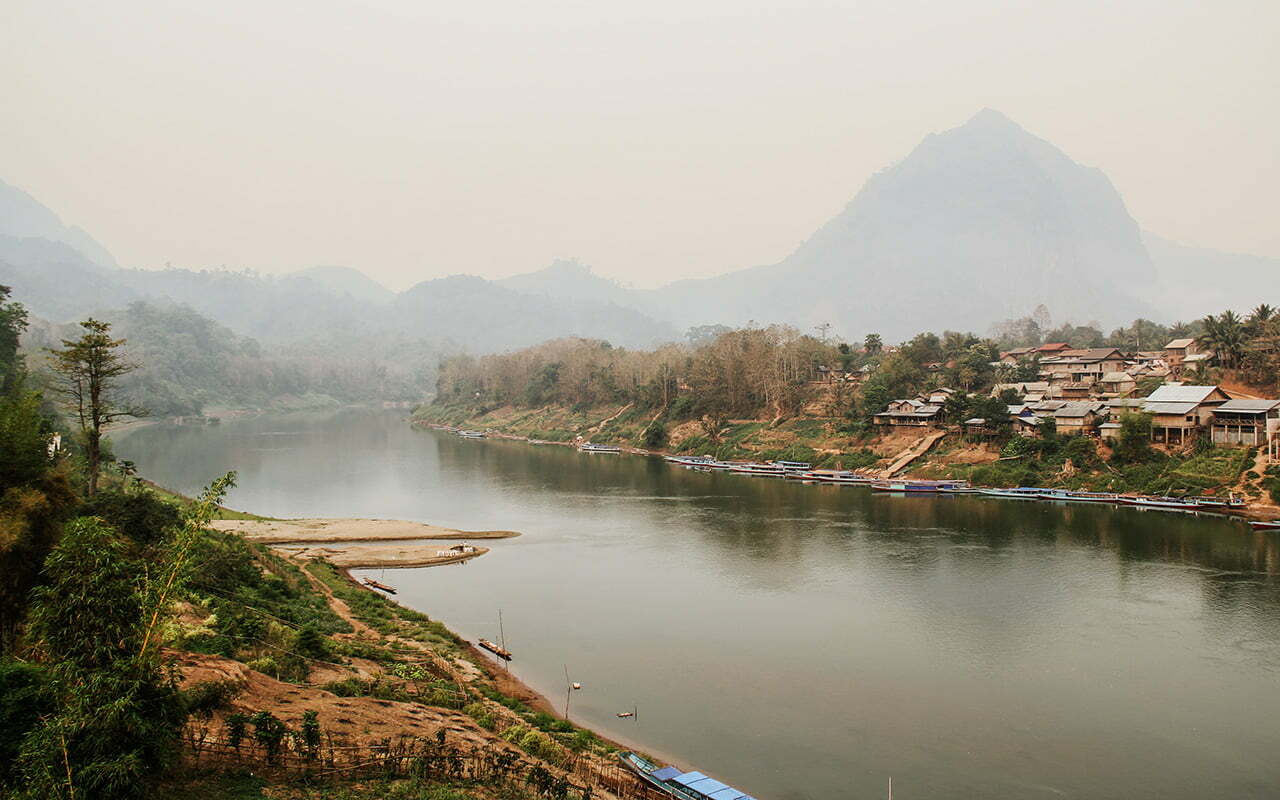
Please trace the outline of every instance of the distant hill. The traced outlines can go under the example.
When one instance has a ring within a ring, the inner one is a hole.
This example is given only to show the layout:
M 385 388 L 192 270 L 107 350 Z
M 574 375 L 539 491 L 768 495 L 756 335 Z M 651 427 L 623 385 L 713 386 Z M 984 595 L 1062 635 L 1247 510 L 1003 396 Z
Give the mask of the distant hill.
M 807 327 L 828 321 L 848 337 L 877 331 L 893 341 L 924 329 L 984 330 L 995 319 L 1022 314 L 1044 302 L 1059 319 L 1116 323 L 1156 313 L 1141 296 L 1156 274 L 1137 227 L 1112 184 L 1100 171 L 1078 165 L 1051 144 L 1033 136 L 996 111 L 984 110 L 959 128 L 927 137 L 901 162 L 871 177 L 849 205 L 782 262 L 703 280 L 678 282 L 651 294 L 648 307 L 682 323 L 786 320 Z
M 480 278 L 467 275 L 422 282 L 400 294 L 391 306 L 401 328 L 416 325 L 430 328 L 467 350 L 486 352 L 508 349 L 563 336 L 579 336 L 606 340 L 616 345 L 635 347 L 649 346 L 679 336 L 670 325 L 656 321 L 633 309 L 606 303 L 565 300 L 519 292 Z
M 1243 313 L 1261 303 L 1280 305 L 1280 259 L 1231 253 L 1180 244 L 1149 233 L 1144 233 L 1144 241 L 1160 277 L 1155 298 L 1162 313 L 1170 319 L 1189 320 L 1229 308 Z
M 109 251 L 79 227 L 65 225 L 58 215 L 21 189 L 0 180 L 0 237 L 20 239 L 35 238 L 63 244 L 71 248 L 90 263 L 103 267 L 116 267 L 117 263 Z
M 508 289 L 557 299 L 569 302 L 612 303 L 634 307 L 639 301 L 635 293 L 616 282 L 595 274 L 589 266 L 575 260 L 559 259 L 543 269 L 495 281 L 499 285 Z
M 395 293 L 357 269 L 340 266 L 316 266 L 291 273 L 289 277 L 313 280 L 335 293 L 348 295 L 354 299 L 375 304 L 387 304 L 395 297 Z

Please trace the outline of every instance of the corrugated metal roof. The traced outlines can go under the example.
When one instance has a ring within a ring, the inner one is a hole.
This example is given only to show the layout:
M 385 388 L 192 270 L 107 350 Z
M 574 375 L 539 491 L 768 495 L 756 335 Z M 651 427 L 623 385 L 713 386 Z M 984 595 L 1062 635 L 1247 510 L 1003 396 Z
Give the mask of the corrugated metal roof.
M 682 771 L 676 767 L 668 766 L 654 771 L 651 776 L 659 780 L 668 780 L 673 778 L 682 774 Z
M 1183 338 L 1173 340 L 1166 345 L 1164 349 L 1183 349 L 1189 347 L 1195 342 L 1195 338 Z
M 1123 382 L 1132 381 L 1132 377 L 1127 372 L 1110 372 L 1102 375 L 1101 380 L 1103 382 Z
M 1232 399 L 1217 407 L 1214 412 L 1257 413 L 1262 413 L 1280 407 L 1280 400 L 1264 399 Z
M 1145 399 L 1149 402 L 1166 403 L 1202 403 L 1217 390 L 1217 386 L 1189 385 L 1179 385 L 1167 384 L 1159 387 Z
M 1181 415 L 1190 413 L 1200 406 L 1198 402 L 1151 402 L 1149 401 L 1144 403 L 1143 410 L 1150 413 L 1159 414 L 1172 414 Z
M 1082 418 L 1091 413 L 1096 413 L 1097 409 L 1096 404 L 1090 403 L 1068 403 L 1054 413 L 1055 418 Z
M 705 779 L 709 777 L 702 773 L 693 770 L 692 772 L 684 773 L 673 779 L 676 783 L 686 786 L 696 781 Z

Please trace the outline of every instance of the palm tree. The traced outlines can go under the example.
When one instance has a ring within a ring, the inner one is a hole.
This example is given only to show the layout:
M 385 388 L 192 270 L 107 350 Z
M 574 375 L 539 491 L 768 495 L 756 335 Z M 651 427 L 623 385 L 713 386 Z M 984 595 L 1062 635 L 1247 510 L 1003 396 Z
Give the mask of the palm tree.
M 1267 304 L 1263 303 L 1258 305 L 1251 311 L 1246 324 L 1247 329 L 1250 336 L 1256 336 L 1261 333 L 1267 323 L 1277 318 L 1277 309 Z
M 1245 330 L 1243 322 L 1234 311 L 1228 310 L 1217 316 L 1209 315 L 1203 321 L 1204 332 L 1200 338 L 1203 344 L 1215 352 L 1220 363 L 1226 367 L 1235 367 L 1244 348 Z

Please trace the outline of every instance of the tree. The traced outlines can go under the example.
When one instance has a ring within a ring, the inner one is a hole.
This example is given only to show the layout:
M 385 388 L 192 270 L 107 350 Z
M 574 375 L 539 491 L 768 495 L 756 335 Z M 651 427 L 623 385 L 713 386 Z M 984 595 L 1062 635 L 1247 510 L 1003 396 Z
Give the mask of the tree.
M 1245 339 L 1245 326 L 1234 311 L 1228 310 L 1217 316 L 1209 315 L 1203 321 L 1204 332 L 1200 338 L 1203 344 L 1215 352 L 1219 361 L 1224 367 L 1231 368 L 1237 364 L 1244 349 Z
M 1153 452 L 1150 443 L 1152 432 L 1152 415 L 1144 413 L 1127 413 L 1120 417 L 1120 428 L 1113 447 L 1112 461 L 1122 464 L 1139 463 L 1150 460 Z
M 88 494 L 91 498 L 97 490 L 102 459 L 101 440 L 103 428 L 115 420 L 127 416 L 142 416 L 146 412 L 137 408 L 124 408 L 117 405 L 116 392 L 118 379 L 137 368 L 126 359 L 120 351 L 126 340 L 110 338 L 110 324 L 90 318 L 80 324 L 85 331 L 78 340 L 62 340 L 63 349 L 50 351 L 54 357 L 53 367 L 60 377 L 58 389 L 69 409 L 75 414 L 84 439 L 88 478 Z
M 34 590 L 30 634 L 49 665 L 56 696 L 57 711 L 47 717 L 24 739 L 19 766 L 28 796 L 46 798 L 106 797 L 128 798 L 145 796 L 148 783 L 176 754 L 177 735 L 183 716 L 179 693 L 153 651 L 148 654 L 143 646 L 145 597 L 138 584 L 139 567 L 127 556 L 127 544 L 113 531 L 93 518 L 82 518 L 69 523 L 62 539 L 46 561 L 47 584 Z
M 882 352 L 883 344 L 881 336 L 877 333 L 868 333 L 864 340 L 864 350 L 869 355 L 874 355 Z
M 11 293 L 11 288 L 0 284 L 0 395 L 10 394 L 18 384 L 18 379 L 22 372 L 22 360 L 18 353 L 19 342 L 22 334 L 27 329 L 27 311 L 21 303 L 7 301 Z

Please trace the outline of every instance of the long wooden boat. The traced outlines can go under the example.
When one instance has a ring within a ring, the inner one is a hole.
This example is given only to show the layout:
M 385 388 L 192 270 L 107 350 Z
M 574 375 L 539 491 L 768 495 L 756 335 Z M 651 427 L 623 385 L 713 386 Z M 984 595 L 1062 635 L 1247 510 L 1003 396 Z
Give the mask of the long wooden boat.
M 1186 498 L 1135 496 L 1121 496 L 1118 501 L 1122 504 L 1137 507 L 1165 510 L 1188 511 L 1203 510 L 1194 500 Z
M 1038 499 L 1077 502 L 1102 503 L 1118 503 L 1119 495 L 1112 493 L 1090 492 L 1052 489 L 1041 492 L 1037 495 Z
M 1273 530 L 1280 531 L 1280 520 L 1264 521 L 1257 520 L 1259 521 L 1250 521 L 1250 525 L 1254 530 L 1267 531 L 1271 531 Z
M 477 639 L 478 646 L 492 653 L 499 658 L 506 661 L 510 661 L 513 657 L 510 651 L 491 641 L 484 638 Z
M 851 470 L 823 470 L 792 471 L 785 474 L 784 478 L 806 482 L 827 483 L 849 485 L 865 485 L 875 482 L 880 479 L 865 476 Z
M 968 483 L 960 480 L 948 481 L 908 480 L 888 480 L 872 483 L 871 488 L 876 491 L 907 493 L 938 493 L 944 489 L 968 487 Z
M 667 456 L 663 459 L 670 463 L 688 467 L 710 465 L 716 461 L 713 457 L 705 455 L 700 456 Z
M 1233 496 L 1224 498 L 1222 497 L 1196 496 L 1188 499 L 1194 501 L 1199 508 L 1211 510 L 1217 510 L 1238 509 L 1246 506 L 1246 500 L 1242 497 L 1237 497 Z
M 803 462 L 779 461 L 770 461 L 762 463 L 756 462 L 737 463 L 730 467 L 730 471 L 740 474 L 775 477 L 786 477 L 787 475 L 811 470 L 811 465 Z
M 995 497 L 1007 499 L 1038 500 L 1040 494 L 1049 490 L 1042 488 L 1018 487 L 1016 488 L 984 488 L 980 489 L 980 493 L 985 496 Z
M 620 453 L 622 449 L 618 446 L 601 444 L 596 444 L 588 442 L 584 442 L 578 445 L 578 450 L 583 452 L 600 453 Z
M 363 583 L 372 588 L 391 594 L 396 594 L 397 590 L 390 586 L 369 578 L 364 578 Z
M 636 775 L 648 786 L 678 800 L 756 800 L 751 796 L 697 771 L 684 772 L 672 766 L 662 767 L 633 752 L 625 751 L 617 754 L 624 767 Z
M 474 439 L 481 439 L 485 438 L 485 434 L 483 432 L 468 430 L 457 430 L 457 435 L 463 438 Z

